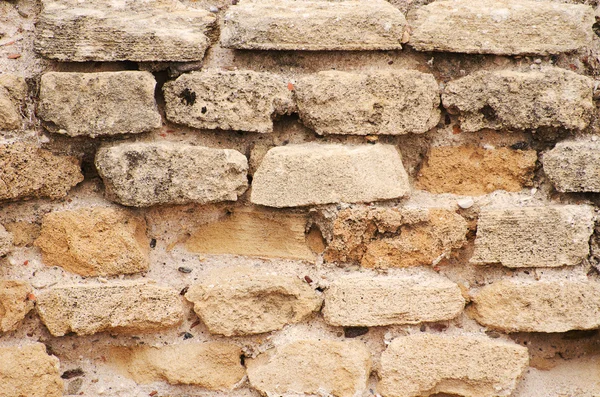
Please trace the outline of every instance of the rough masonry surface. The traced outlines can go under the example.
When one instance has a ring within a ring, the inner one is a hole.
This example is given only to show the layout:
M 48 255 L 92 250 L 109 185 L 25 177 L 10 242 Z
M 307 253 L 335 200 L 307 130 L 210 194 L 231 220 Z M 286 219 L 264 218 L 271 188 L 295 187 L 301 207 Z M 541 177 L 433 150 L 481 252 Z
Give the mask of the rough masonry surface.
M 588 140 L 583 141 L 566 141 L 560 142 L 551 150 L 543 155 L 543 164 L 544 172 L 552 182 L 557 190 L 561 192 L 600 192 L 600 143 Z
M 33 307 L 33 302 L 29 297 L 32 292 L 32 288 L 30 284 L 26 282 L 18 280 L 0 280 L 0 332 L 14 331 Z
M 14 130 L 21 127 L 22 121 L 21 108 L 24 103 L 25 98 L 27 94 L 27 86 L 23 77 L 10 74 L 0 74 L 0 131 L 5 130 Z

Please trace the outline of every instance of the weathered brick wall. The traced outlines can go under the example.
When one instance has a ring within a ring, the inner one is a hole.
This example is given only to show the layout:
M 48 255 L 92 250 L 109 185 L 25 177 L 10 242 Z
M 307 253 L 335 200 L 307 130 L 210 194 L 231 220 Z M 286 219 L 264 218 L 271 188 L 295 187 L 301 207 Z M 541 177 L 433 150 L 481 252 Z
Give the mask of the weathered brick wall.
M 468 0 L 235 0 L 93 0 L 0 0 L 0 397 L 32 396 L 285 396 L 386 397 L 437 396 L 596 397 L 600 395 L 600 251 L 596 224 L 600 187 L 600 121 L 597 108 L 600 80 L 600 39 L 596 33 L 596 1 Z

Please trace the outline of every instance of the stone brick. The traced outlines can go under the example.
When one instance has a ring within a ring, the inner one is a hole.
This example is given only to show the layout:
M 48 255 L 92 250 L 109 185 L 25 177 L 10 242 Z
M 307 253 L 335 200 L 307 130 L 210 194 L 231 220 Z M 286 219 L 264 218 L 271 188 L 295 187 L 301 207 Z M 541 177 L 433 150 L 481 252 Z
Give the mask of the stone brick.
M 210 43 L 207 33 L 211 30 L 216 20 L 215 16 L 207 11 L 183 6 L 180 2 L 171 0 L 153 0 L 141 2 L 122 0 L 104 2 L 82 3 L 76 0 L 43 0 L 43 9 L 36 27 L 35 50 L 43 56 L 61 61 L 77 62 L 90 61 L 197 61 L 202 59 Z
M 280 329 L 287 324 L 301 321 L 315 311 L 319 310 L 322 303 L 322 298 L 318 296 L 308 284 L 293 276 L 282 276 L 275 273 L 263 273 L 246 269 L 228 269 L 223 272 L 215 272 L 198 284 L 192 285 L 185 296 L 187 300 L 194 303 L 194 310 L 206 325 L 211 333 L 221 334 L 226 336 L 254 334 L 268 332 Z
M 423 322 L 432 322 L 449 320 L 457 316 L 462 312 L 465 302 L 458 285 L 443 277 L 427 272 L 413 275 L 379 277 L 361 276 L 350 276 L 341 278 L 333 282 L 326 291 L 323 313 L 326 323 L 336 326 L 382 326 L 396 324 L 417 324 Z
M 404 16 L 397 8 L 382 0 L 375 0 L 367 2 L 352 0 L 342 2 L 277 0 L 261 1 L 242 0 L 238 5 L 229 8 L 224 19 L 224 24 L 221 34 L 221 45 L 227 48 L 265 50 L 389 50 L 400 49 L 406 21 Z
M 207 70 L 182 75 L 174 81 L 166 83 L 164 87 L 164 93 L 166 104 L 166 116 L 170 121 L 196 128 L 209 129 L 238 130 L 264 133 L 273 131 L 273 125 L 272 118 L 277 115 L 288 114 L 295 110 L 295 104 L 292 97 L 292 93 L 288 88 L 288 83 L 283 77 L 269 73 L 249 71 L 231 71 Z
M 145 236 L 146 224 L 144 219 L 126 211 L 114 208 L 104 208 L 98 207 L 66 211 L 52 212 L 44 217 L 40 236 L 34 244 L 41 249 L 44 263 L 50 266 L 60 266 L 67 270 L 84 276 L 113 275 L 137 273 L 148 269 L 149 263 L 149 239 Z
M 29 295 L 32 291 L 31 286 L 26 282 L 18 280 L 0 280 L 0 333 L 15 330 L 21 322 L 33 307 L 33 301 L 29 299 Z
M 83 180 L 83 176 L 77 159 L 73 157 L 55 155 L 50 152 L 25 143 L 16 143 L 5 145 L 0 145 L 0 200 L 8 200 L 38 198 L 45 198 L 56 199 L 65 197 L 71 188 Z
M 226 149 L 215 149 L 181 143 L 165 142 L 135 142 L 118 144 L 99 149 L 96 156 L 95 164 L 104 182 L 107 197 L 123 205 L 139 207 L 144 207 L 159 204 L 182 204 L 195 202 L 201 204 L 222 201 L 235 201 L 247 188 L 247 160 L 244 155 L 234 150 Z
M 586 141 L 567 141 L 557 143 L 554 149 L 544 154 L 543 159 L 543 165 L 544 171 L 559 192 L 600 192 L 600 142 Z
M 318 341 L 304 340 L 290 343 L 265 352 L 254 359 L 247 360 L 247 371 L 250 384 L 263 395 L 300 394 L 326 394 L 338 397 L 351 397 L 362 395 L 371 370 L 371 359 L 369 351 L 363 343 L 356 341 Z
M 595 329 L 600 327 L 600 285 L 596 282 L 582 281 L 565 279 L 529 280 L 505 279 L 486 286 L 474 294 L 472 299 L 474 303 L 472 314 L 478 322 L 488 327 L 509 332 L 565 332 L 571 330 Z
M 324 71 L 300 79 L 295 86 L 295 90 L 301 121 L 320 134 L 345 134 L 358 135 L 381 134 L 396 135 L 410 133 L 424 133 L 438 124 L 440 116 L 439 105 L 440 101 L 438 85 L 433 75 L 411 70 L 400 70 L 396 71 L 378 71 L 366 73 L 354 73 L 335 71 Z
M 483 54 L 516 55 L 537 54 L 546 55 L 577 50 L 590 44 L 593 36 L 592 27 L 595 21 L 593 9 L 585 5 L 567 4 L 547 1 L 543 2 L 533 1 L 509 0 L 498 1 L 492 0 L 474 1 L 462 0 L 438 1 L 419 8 L 409 18 L 411 29 L 410 45 L 420 51 L 440 51 Z
M 129 333 L 160 330 L 179 324 L 183 318 L 183 307 L 178 291 L 169 288 L 138 282 L 113 282 L 109 284 L 90 284 L 64 285 L 52 288 L 41 292 L 37 298 L 36 309 L 41 319 L 53 336 L 62 336 L 70 332 L 74 332 L 78 335 L 88 335 L 104 331 L 108 331 L 120 333 Z
M 324 144 L 308 143 L 274 148 L 268 151 L 254 175 L 252 187 L 251 201 L 256 204 L 274 207 L 290 207 L 342 202 L 367 202 L 397 198 L 407 195 L 410 190 L 407 174 L 403 166 L 400 154 L 393 145 L 372 145 L 346 146 L 338 144 Z
M 474 253 L 470 261 L 474 263 L 499 263 L 505 266 L 514 268 L 525 267 L 556 267 L 566 265 L 576 265 L 582 262 L 589 254 L 589 239 L 594 229 L 594 211 L 591 206 L 583 205 L 555 205 L 551 206 L 525 207 L 509 207 L 501 209 L 485 209 L 481 211 L 478 222 Z
M 13 247 L 13 235 L 9 232 L 7 231 L 3 225 L 0 225 L 0 256 L 4 256 L 5 255 L 11 251 Z
M 24 79 L 21 77 L 9 74 L 2 74 L 0 77 L 0 130 L 13 130 L 17 129 L 21 126 L 22 120 L 20 109 L 27 94 L 27 86 Z
M 38 224 L 24 221 L 17 221 L 13 222 L 8 222 L 4 224 L 5 229 L 12 235 L 12 243 L 16 246 L 20 247 L 25 246 L 29 247 L 32 246 L 36 238 L 39 236 L 41 228 Z
M 132 134 L 146 132 L 160 127 L 162 123 L 161 117 L 157 109 L 154 94 L 156 82 L 151 73 L 136 71 L 122 71 L 120 72 L 85 73 L 72 73 L 50 72 L 42 75 L 40 89 L 40 102 L 36 113 L 42 120 L 45 128 L 51 132 L 73 136 L 87 136 L 92 137 L 131 133 Z
M 440 393 L 470 397 L 484 397 L 509 396 L 514 389 L 519 379 L 528 365 L 528 349 L 510 342 L 474 335 L 414 334 L 394 339 L 381 357 L 381 379 L 377 390 L 385 397 L 410 397 L 434 395 Z
M 520 191 L 523 187 L 532 185 L 537 158 L 537 153 L 533 150 L 514 150 L 507 148 L 487 149 L 471 146 L 448 146 L 444 147 L 432 147 L 426 161 L 420 170 L 416 187 L 436 194 L 445 193 L 451 193 L 463 195 L 482 195 L 498 190 L 513 192 Z
M 486 128 L 498 130 L 503 129 L 533 129 L 545 127 L 560 128 L 572 130 L 581 130 L 588 126 L 595 108 L 592 99 L 593 80 L 573 72 L 553 67 L 547 67 L 540 70 L 521 72 L 509 70 L 495 71 L 480 71 L 448 83 L 442 96 L 443 105 L 452 113 L 458 113 L 462 131 L 471 132 Z
M 109 359 L 124 375 L 129 377 L 139 384 L 146 384 L 161 381 L 166 381 L 171 384 L 197 385 L 210 390 L 230 390 L 245 377 L 245 369 L 240 363 L 241 348 L 232 344 L 221 342 L 209 342 L 207 343 L 189 343 L 159 347 L 118 347 L 111 349 Z
M 60 377 L 59 362 L 57 358 L 46 353 L 46 347 L 41 343 L 34 343 L 18 346 L 0 347 L 0 392 L 0 397 L 63 397 L 63 382 Z
M 374 268 L 403 267 L 429 265 L 447 255 L 454 249 L 458 249 L 465 244 L 468 227 L 466 221 L 459 215 L 450 210 L 438 208 L 392 208 L 356 207 L 340 211 L 333 225 L 333 236 L 326 249 L 324 256 L 325 260 L 331 262 L 359 262 L 363 267 Z

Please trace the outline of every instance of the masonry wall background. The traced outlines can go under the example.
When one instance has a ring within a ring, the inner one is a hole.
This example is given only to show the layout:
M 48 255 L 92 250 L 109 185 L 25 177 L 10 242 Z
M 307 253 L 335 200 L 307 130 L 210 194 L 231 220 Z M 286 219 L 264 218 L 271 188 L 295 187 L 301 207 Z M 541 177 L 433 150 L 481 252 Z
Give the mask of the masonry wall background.
M 596 217 L 600 188 L 597 96 L 600 54 L 595 1 L 265 1 L 127 1 L 19 0 L 0 3 L 0 396 L 274 396 L 303 395 L 364 396 L 600 396 L 600 286 Z

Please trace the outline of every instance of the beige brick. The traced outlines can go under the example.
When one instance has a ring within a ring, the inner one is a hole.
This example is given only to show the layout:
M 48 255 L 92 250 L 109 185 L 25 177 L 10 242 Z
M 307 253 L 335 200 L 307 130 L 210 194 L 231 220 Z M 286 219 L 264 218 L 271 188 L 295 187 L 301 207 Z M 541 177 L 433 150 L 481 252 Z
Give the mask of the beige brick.
M 532 185 L 537 158 L 537 153 L 533 150 L 514 150 L 507 148 L 487 149 L 471 146 L 446 146 L 431 148 L 426 161 L 419 171 L 416 187 L 436 194 L 445 193 L 451 193 L 463 195 L 482 195 L 498 190 L 513 192 L 520 191 L 523 187 Z
M 320 134 L 343 134 L 358 135 L 381 134 L 396 135 L 410 133 L 424 133 L 437 125 L 440 117 L 439 105 L 440 101 L 438 85 L 433 75 L 411 70 L 400 70 L 396 71 L 377 71 L 365 73 L 354 73 L 335 71 L 326 71 L 304 77 L 297 82 L 295 89 L 301 121 Z
M 164 87 L 164 93 L 166 104 L 166 116 L 170 121 L 196 128 L 211 129 L 238 130 L 264 133 L 273 131 L 273 118 L 277 115 L 288 114 L 295 110 L 295 105 L 286 80 L 282 77 L 271 73 L 248 71 L 233 71 L 207 70 L 182 75 L 174 81 L 166 83 Z
M 245 377 L 245 369 L 241 364 L 240 357 L 242 353 L 241 348 L 235 345 L 223 342 L 210 342 L 206 343 L 189 343 L 159 347 L 118 347 L 110 349 L 109 362 L 117 367 L 121 373 L 140 384 L 146 384 L 154 382 L 165 381 L 171 384 L 197 385 L 210 390 L 230 390 Z
M 371 359 L 370 354 L 363 343 L 356 341 L 314 341 L 306 340 L 292 342 L 286 345 L 278 347 L 260 355 L 255 359 L 247 359 L 247 372 L 251 386 L 256 389 L 264 395 L 313 394 L 327 394 L 336 397 L 351 397 L 362 395 L 371 370 Z
M 28 295 L 33 291 L 28 282 L 17 280 L 0 280 L 0 333 L 15 330 L 33 307 L 33 302 Z
M 407 195 L 410 190 L 407 174 L 403 166 L 400 154 L 393 145 L 372 145 L 346 146 L 338 144 L 326 144 L 308 143 L 273 148 L 268 151 L 254 175 L 252 187 L 251 200 L 254 204 L 276 207 L 289 207 L 344 202 L 367 202 L 397 198 Z
M 38 295 L 36 308 L 39 316 L 53 336 L 62 336 L 70 332 L 80 335 L 87 335 L 105 331 L 120 333 L 129 333 L 161 330 L 179 324 L 183 318 L 183 307 L 178 291 L 169 288 L 138 282 L 113 282 L 109 284 L 85 284 L 63 285 L 46 290 Z
M 8 74 L 2 74 L 0 77 L 0 130 L 14 130 L 21 127 L 22 119 L 20 109 L 27 94 L 27 86 L 24 79 L 19 76 Z
M 14 222 L 8 222 L 4 224 L 5 229 L 12 235 L 12 243 L 16 246 L 32 246 L 36 238 L 39 236 L 41 228 L 39 224 L 23 221 L 16 221 Z
M 146 224 L 144 219 L 129 212 L 115 208 L 102 208 L 98 207 L 74 210 L 51 212 L 44 217 L 40 236 L 34 244 L 41 249 L 44 263 L 49 266 L 60 266 L 67 270 L 84 276 L 113 275 L 137 273 L 148 269 L 149 263 L 149 239 L 145 236 Z
M 549 1 L 495 0 L 470 1 L 466 0 L 455 0 L 451 1 L 438 1 L 419 8 L 409 18 L 411 29 L 410 45 L 420 51 L 438 51 L 485 54 L 514 55 L 535 54 L 546 55 L 572 51 L 590 45 L 593 36 L 592 27 L 595 21 L 593 9 L 585 5 L 567 4 Z
M 336 326 L 382 326 L 396 324 L 417 324 L 423 322 L 434 322 L 452 319 L 461 313 L 465 304 L 465 300 L 458 285 L 443 277 L 436 274 L 423 272 L 415 275 L 378 277 L 364 276 L 350 276 L 341 278 L 333 282 L 326 291 L 323 313 L 326 323 Z
M 215 272 L 198 284 L 192 285 L 185 296 L 187 300 L 194 303 L 194 310 L 206 325 L 211 333 L 221 334 L 226 336 L 254 334 L 268 332 L 280 329 L 287 324 L 299 322 L 321 308 L 322 300 L 308 284 L 293 276 L 282 276 L 276 274 L 241 268 L 228 269 L 221 272 Z
M 127 206 L 144 207 L 159 204 L 184 204 L 193 202 L 203 204 L 221 201 L 234 201 L 247 189 L 247 160 L 244 155 L 234 150 L 226 149 L 215 149 L 181 143 L 167 142 L 135 142 L 118 144 L 97 150 L 95 164 L 104 182 L 107 198 Z
M 499 263 L 505 266 L 514 268 L 525 267 L 556 267 L 566 265 L 576 265 L 582 262 L 589 254 L 589 239 L 594 229 L 594 211 L 591 206 L 583 205 L 554 205 L 550 206 L 526 207 L 511 207 L 495 209 L 485 209 L 481 211 L 478 222 L 474 253 L 470 261 L 474 263 Z
M 567 141 L 557 143 L 553 149 L 543 155 L 543 165 L 544 171 L 559 192 L 600 192 L 600 143 L 591 141 Z
M 404 15 L 395 7 L 382 0 L 375 0 L 367 2 L 351 0 L 341 2 L 277 0 L 259 1 L 242 0 L 239 4 L 229 8 L 224 19 L 224 24 L 221 34 L 221 45 L 227 48 L 265 50 L 388 50 L 401 49 L 401 42 L 406 22 Z
M 452 113 L 458 113 L 462 131 L 472 132 L 485 128 L 498 130 L 505 129 L 533 129 L 545 127 L 560 128 L 572 130 L 581 130 L 588 126 L 591 117 L 595 108 L 592 99 L 593 80 L 573 72 L 553 67 L 546 67 L 539 70 L 521 72 L 509 70 L 495 71 L 480 71 L 448 83 L 442 96 L 443 105 Z
M 121 134 L 132 134 L 146 132 L 160 127 L 162 123 L 160 114 L 158 112 L 154 96 L 156 81 L 151 73 L 136 71 L 122 71 L 120 72 L 85 73 L 71 73 L 49 72 L 42 75 L 40 86 L 40 102 L 36 113 L 42 120 L 45 128 L 52 132 L 73 136 L 87 136 L 92 137 Z
M 15 143 L 6 145 L 0 145 L 0 200 L 9 200 L 35 198 L 44 198 L 57 199 L 66 196 L 71 188 L 83 180 L 78 160 L 74 157 L 54 155 L 50 152 L 25 143 Z
M 565 332 L 570 330 L 595 329 L 600 327 L 600 286 L 597 282 L 593 282 L 564 279 L 530 280 L 505 279 L 486 286 L 473 295 L 474 304 L 472 313 L 475 319 L 483 325 L 508 332 Z
M 5 255 L 11 251 L 12 251 L 13 247 L 13 241 L 14 241 L 12 233 L 8 232 L 3 225 L 0 224 L 0 257 Z
M 215 16 L 205 10 L 183 6 L 179 1 L 167 0 L 149 0 L 142 3 L 133 1 L 119 0 L 108 2 L 92 2 L 82 3 L 76 0 L 43 0 L 43 9 L 36 27 L 35 50 L 43 56 L 61 61 L 77 62 L 90 61 L 197 61 L 202 59 L 210 43 L 207 33 L 211 30 L 216 20 Z
M 59 361 L 56 357 L 46 354 L 46 347 L 41 343 L 34 343 L 21 346 L 0 347 L 0 392 L 0 397 L 63 397 L 63 382 L 60 377 L 59 365 Z
M 440 393 L 470 397 L 490 397 L 511 395 L 519 379 L 528 365 L 528 355 L 527 348 L 510 342 L 474 335 L 415 334 L 394 339 L 381 357 L 381 379 L 377 390 L 385 397 L 410 397 L 434 395 Z

